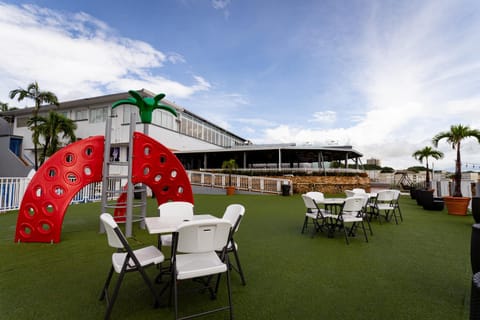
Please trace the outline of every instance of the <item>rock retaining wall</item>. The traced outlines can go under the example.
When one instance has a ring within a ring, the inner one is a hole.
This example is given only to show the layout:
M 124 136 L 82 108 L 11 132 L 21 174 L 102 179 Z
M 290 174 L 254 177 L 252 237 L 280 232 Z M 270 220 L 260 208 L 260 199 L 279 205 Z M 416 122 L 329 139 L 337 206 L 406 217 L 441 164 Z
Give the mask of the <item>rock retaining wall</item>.
M 370 192 L 370 177 L 350 176 L 295 176 L 287 178 L 293 181 L 293 193 L 305 193 L 309 191 L 319 191 L 325 193 L 341 193 L 345 190 L 350 190 L 354 188 L 362 188 L 369 192 Z

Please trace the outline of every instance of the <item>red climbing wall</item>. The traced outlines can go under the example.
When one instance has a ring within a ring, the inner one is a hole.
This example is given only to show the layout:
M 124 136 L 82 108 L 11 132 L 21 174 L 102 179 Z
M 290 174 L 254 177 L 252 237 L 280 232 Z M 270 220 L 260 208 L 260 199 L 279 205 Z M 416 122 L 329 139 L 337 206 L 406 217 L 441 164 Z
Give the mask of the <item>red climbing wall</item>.
M 104 147 L 104 136 L 95 136 L 71 144 L 57 152 L 44 163 L 39 169 L 28 186 L 21 204 L 17 221 L 15 241 L 30 242 L 60 242 L 62 224 L 67 208 L 75 194 L 88 184 L 102 180 L 102 174 Z M 187 201 L 193 203 L 193 196 L 191 186 L 187 175 L 180 161 L 170 150 L 155 140 L 141 133 L 134 132 L 133 168 L 132 179 L 133 184 L 143 183 L 149 186 L 155 194 L 158 205 L 168 201 Z
M 75 194 L 88 184 L 102 180 L 102 168 L 104 148 L 104 136 L 94 136 L 71 144 L 58 151 L 43 164 L 36 173 L 29 184 L 22 200 L 17 220 L 15 241 L 30 242 L 59 242 L 65 212 Z
M 148 136 L 138 132 L 134 132 L 134 143 L 132 171 L 132 184 L 143 183 L 150 187 L 155 195 L 158 205 L 170 201 L 185 201 L 193 203 L 193 195 L 190 182 L 181 162 L 178 159 L 170 150 L 155 140 Z M 117 221 L 124 221 L 124 217 L 126 212 L 126 208 L 117 208 L 114 213 Z M 117 204 L 126 204 L 126 192 L 119 197 Z

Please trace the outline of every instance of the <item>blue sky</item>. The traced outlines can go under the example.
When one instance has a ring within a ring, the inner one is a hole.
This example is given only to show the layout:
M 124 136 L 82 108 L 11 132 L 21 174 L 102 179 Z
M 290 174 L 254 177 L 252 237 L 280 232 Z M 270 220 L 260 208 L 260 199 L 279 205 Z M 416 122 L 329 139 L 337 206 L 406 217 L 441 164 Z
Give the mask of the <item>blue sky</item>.
M 144 88 L 157 93 L 164 92 L 168 99 L 255 143 L 349 144 L 365 155 L 364 162 L 371 157 L 380 158 L 383 165 L 400 169 L 421 164 L 410 156 L 415 151 L 428 145 L 435 134 L 459 123 L 480 129 L 480 2 L 467 0 L 379 1 L 303 1 L 210 0 L 120 1 L 0 1 L 0 101 L 22 107 L 26 104 L 8 99 L 8 91 L 37 80 L 42 89 L 55 92 L 61 101 Z M 466 140 L 462 150 L 464 163 L 480 165 L 480 146 L 473 140 Z M 452 168 L 455 156 L 448 144 L 441 142 L 439 147 L 445 154 L 445 158 L 434 163 L 435 168 Z

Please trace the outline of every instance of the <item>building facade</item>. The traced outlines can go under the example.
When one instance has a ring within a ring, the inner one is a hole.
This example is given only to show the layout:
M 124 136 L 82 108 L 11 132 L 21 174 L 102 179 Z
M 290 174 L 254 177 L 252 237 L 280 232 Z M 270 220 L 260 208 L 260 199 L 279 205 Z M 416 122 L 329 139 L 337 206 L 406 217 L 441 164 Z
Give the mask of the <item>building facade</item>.
M 112 104 L 120 100 L 130 98 L 128 92 L 63 102 L 58 106 L 50 105 L 42 106 L 39 111 L 39 116 L 46 116 L 51 109 L 76 122 L 77 128 L 75 132 L 77 139 L 83 139 L 92 136 L 101 135 L 106 136 L 107 118 L 111 118 L 111 141 L 110 156 L 112 161 L 128 161 L 128 147 L 131 122 L 135 127 L 135 131 L 148 132 L 149 136 L 163 144 L 177 155 L 186 169 L 197 169 L 220 168 L 224 160 L 235 159 L 241 168 L 253 169 L 258 168 L 300 168 L 323 169 L 328 168 L 328 162 L 344 163 L 345 167 L 349 164 L 355 164 L 358 169 L 362 155 L 350 146 L 329 146 L 325 147 L 305 146 L 298 146 L 294 144 L 274 145 L 253 145 L 247 140 L 163 98 L 162 102 L 177 110 L 177 117 L 164 110 L 158 109 L 153 111 L 151 124 L 140 123 L 137 106 L 121 105 L 113 109 Z M 23 138 L 21 157 L 23 162 L 30 167 L 34 161 L 34 146 L 32 140 L 32 133 L 27 124 L 33 113 L 33 107 L 1 112 L 0 116 L 10 119 L 10 131 L 12 136 Z M 155 94 L 143 88 L 137 92 L 144 97 L 153 97 Z
M 74 121 L 77 125 L 76 135 L 78 140 L 97 135 L 105 135 L 107 117 L 112 116 L 112 137 L 110 155 L 119 161 L 126 161 L 129 138 L 129 129 L 132 113 L 134 117 L 135 130 L 143 133 L 144 125 L 140 122 L 137 106 L 121 105 L 112 110 L 111 105 L 116 101 L 129 98 L 129 94 L 125 92 L 97 97 L 61 102 L 59 106 L 49 105 L 40 107 L 39 116 L 46 116 L 50 110 L 61 114 Z M 172 150 L 222 149 L 245 144 L 246 140 L 220 127 L 169 101 L 162 100 L 162 103 L 169 105 L 177 111 L 178 118 L 170 113 L 159 109 L 154 110 L 152 116 L 152 123 L 148 125 L 148 134 L 153 138 Z M 30 166 L 34 161 L 34 146 L 31 137 L 32 133 L 27 124 L 33 113 L 33 107 L 2 112 L 2 117 L 7 117 L 12 120 L 10 130 L 11 134 L 17 137 L 23 137 L 22 148 L 22 157 Z M 154 97 L 153 93 L 144 89 L 137 91 L 144 97 Z

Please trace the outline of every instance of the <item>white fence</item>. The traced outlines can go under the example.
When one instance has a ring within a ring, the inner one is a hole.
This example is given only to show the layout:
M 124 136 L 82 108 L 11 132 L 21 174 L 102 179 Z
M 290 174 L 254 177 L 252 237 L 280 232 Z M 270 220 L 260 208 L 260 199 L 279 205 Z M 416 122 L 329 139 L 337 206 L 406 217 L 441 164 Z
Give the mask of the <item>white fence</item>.
M 292 182 L 287 178 L 283 179 L 277 178 L 271 178 L 258 176 L 232 175 L 231 176 L 232 184 L 237 190 L 254 192 L 276 194 L 281 194 L 282 192 L 283 185 L 289 185 L 291 194 L 292 188 Z M 229 176 L 226 174 L 215 173 L 196 171 L 187 171 L 189 179 L 192 185 L 202 186 L 216 188 L 226 188 L 229 183 Z
M 18 177 L 14 178 L 0 178 L 0 213 L 19 209 L 23 196 L 31 178 Z M 291 181 L 287 179 L 283 179 L 259 177 L 253 177 L 237 175 L 232 175 L 232 181 L 237 190 L 276 194 L 282 193 L 282 185 L 287 184 L 290 186 L 290 194 L 291 192 Z M 225 188 L 228 184 L 228 175 L 222 174 L 215 174 L 203 172 L 187 171 L 187 173 L 192 185 L 206 186 L 214 188 Z M 70 203 L 80 203 L 100 201 L 102 192 L 102 182 L 95 182 L 86 186 L 77 193 Z M 109 188 L 111 190 L 119 190 L 125 184 L 120 179 L 111 181 L 117 186 Z
M 10 178 L 0 178 L 0 212 L 2 212 L 19 209 L 21 201 L 25 192 L 27 186 L 30 181 L 30 178 L 16 177 L 12 177 Z

